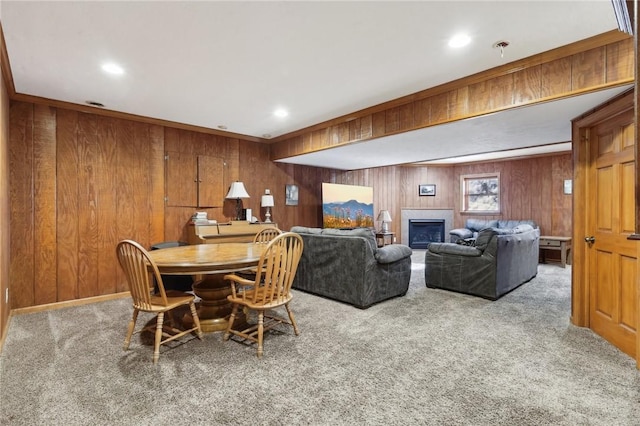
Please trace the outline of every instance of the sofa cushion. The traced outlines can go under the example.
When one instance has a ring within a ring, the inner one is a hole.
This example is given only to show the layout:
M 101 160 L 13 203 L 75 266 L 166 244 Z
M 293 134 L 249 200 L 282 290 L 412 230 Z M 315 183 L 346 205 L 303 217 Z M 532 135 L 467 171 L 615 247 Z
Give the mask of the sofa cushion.
M 321 228 L 312 228 L 300 226 L 293 226 L 290 231 L 293 232 L 297 233 L 316 234 L 321 234 L 322 230 Z
M 362 237 L 366 239 L 374 254 L 377 248 L 377 243 L 373 231 L 369 228 L 357 228 L 346 230 L 337 229 L 329 228 L 324 228 L 321 233 L 324 235 L 338 236 L 355 237 Z
M 535 222 L 531 220 L 499 220 L 498 223 L 497 227 L 502 228 L 514 228 L 520 225 L 525 224 L 532 226 L 532 228 L 537 228 L 537 226 Z
M 491 228 L 497 236 L 498 235 L 507 235 L 511 234 L 516 233 L 515 228 Z
M 440 254 L 452 255 L 465 256 L 476 257 L 482 255 L 482 251 L 474 247 L 470 246 L 456 244 L 450 243 L 430 243 L 427 250 L 431 253 Z
M 466 219 L 466 228 L 472 231 L 478 232 L 483 229 L 488 228 L 494 227 L 498 227 L 498 220 L 471 219 Z
M 380 248 L 375 252 L 375 257 L 378 262 L 382 264 L 391 263 L 412 255 L 412 249 L 405 245 L 395 244 L 391 244 Z
M 475 246 L 479 251 L 484 251 L 488 245 L 491 239 L 497 233 L 491 228 L 487 228 L 480 231 L 479 232 L 477 237 Z

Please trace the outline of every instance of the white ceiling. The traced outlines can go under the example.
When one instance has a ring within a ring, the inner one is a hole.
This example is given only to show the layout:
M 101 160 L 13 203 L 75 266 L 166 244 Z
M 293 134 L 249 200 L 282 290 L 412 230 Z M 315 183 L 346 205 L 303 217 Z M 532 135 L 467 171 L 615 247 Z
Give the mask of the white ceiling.
M 17 93 L 82 104 L 89 100 L 103 103 L 106 109 L 210 128 L 225 126 L 229 132 L 258 137 L 282 135 L 327 120 L 617 28 L 611 0 L 577 1 L 253 1 L 158 2 L 154 1 L 1 1 L 0 16 Z M 409 162 L 568 141 L 569 120 L 605 100 L 614 92 L 609 91 L 551 103 L 415 132 L 286 160 L 303 164 L 349 169 Z M 448 38 L 463 30 L 473 38 L 471 44 L 455 51 L 447 46 Z M 104 62 L 116 62 L 124 68 L 126 74 L 114 77 L 100 70 Z M 502 59 L 494 44 L 503 39 L 509 42 Z M 280 119 L 272 114 L 276 108 L 286 108 L 290 115 Z M 482 136 L 474 140 L 464 136 L 480 128 Z M 515 129 L 505 124 L 514 121 L 522 125 Z M 558 121 L 564 121 L 564 130 L 559 129 Z

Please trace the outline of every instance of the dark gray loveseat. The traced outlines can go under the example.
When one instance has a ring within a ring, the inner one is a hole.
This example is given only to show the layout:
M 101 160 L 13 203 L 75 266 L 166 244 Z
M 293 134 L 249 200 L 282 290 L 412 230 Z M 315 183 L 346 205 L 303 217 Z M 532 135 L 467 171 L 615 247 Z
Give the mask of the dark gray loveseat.
M 347 303 L 362 309 L 367 308 L 376 303 L 390 298 L 406 294 L 411 276 L 411 257 L 412 251 L 407 245 L 393 244 L 378 248 L 372 231 L 366 228 L 347 230 L 312 228 L 295 226 L 290 229 L 302 236 L 304 244 L 303 252 L 293 284 L 293 288 Z
M 539 229 L 523 223 L 513 228 L 488 228 L 480 231 L 472 246 L 453 243 L 430 243 L 425 256 L 425 281 L 427 287 L 445 289 L 469 294 L 495 300 L 536 276 L 539 251 Z

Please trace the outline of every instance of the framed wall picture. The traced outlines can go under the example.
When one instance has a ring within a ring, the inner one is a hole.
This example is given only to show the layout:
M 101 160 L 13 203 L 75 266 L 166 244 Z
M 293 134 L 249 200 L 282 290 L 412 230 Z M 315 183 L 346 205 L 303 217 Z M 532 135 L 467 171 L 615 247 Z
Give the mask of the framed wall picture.
M 289 205 L 294 206 L 298 205 L 298 189 L 297 185 L 289 184 L 287 184 L 285 190 L 285 205 Z
M 418 193 L 419 191 L 419 196 L 435 196 L 436 194 L 436 185 L 434 184 L 420 184 L 419 186 Z

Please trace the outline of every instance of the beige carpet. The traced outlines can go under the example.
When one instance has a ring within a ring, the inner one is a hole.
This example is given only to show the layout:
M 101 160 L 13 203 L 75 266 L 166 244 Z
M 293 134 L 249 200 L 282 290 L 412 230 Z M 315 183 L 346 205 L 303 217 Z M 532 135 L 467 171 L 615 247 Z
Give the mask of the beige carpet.
M 183 424 L 348 425 L 633 425 L 640 419 L 640 377 L 634 361 L 586 329 L 570 326 L 570 270 L 553 265 L 540 265 L 538 277 L 495 302 L 424 287 L 423 251 L 415 251 L 412 281 L 408 294 L 364 310 L 296 291 L 293 305 L 302 333 L 298 338 L 288 329 L 266 336 L 264 359 L 257 359 L 253 348 L 234 342 L 223 342 L 219 332 L 163 350 L 157 367 L 151 364 L 151 348 L 136 340 L 128 353 L 121 349 L 131 309 L 127 299 L 68 309 L 13 317 L 0 364 L 0 425 L 179 425 Z

